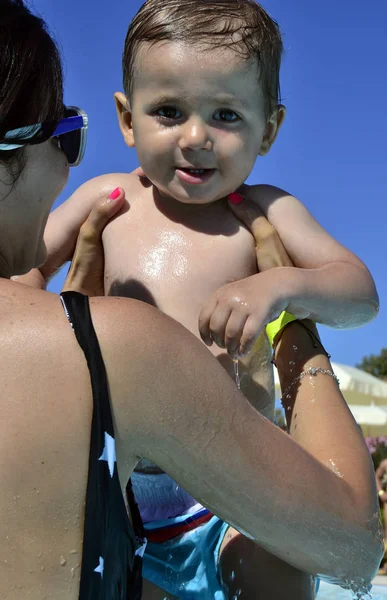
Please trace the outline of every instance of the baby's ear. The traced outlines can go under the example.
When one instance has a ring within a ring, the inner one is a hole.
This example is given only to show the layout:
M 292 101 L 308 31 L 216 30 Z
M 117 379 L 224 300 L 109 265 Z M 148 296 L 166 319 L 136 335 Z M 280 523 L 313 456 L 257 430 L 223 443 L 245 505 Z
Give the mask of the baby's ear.
M 286 108 L 282 105 L 278 105 L 273 112 L 267 123 L 264 137 L 260 148 L 259 155 L 263 156 L 267 154 L 270 150 L 278 134 L 280 128 L 284 120 L 286 113 Z
M 132 123 L 132 117 L 129 103 L 127 97 L 121 92 L 116 92 L 114 95 L 119 126 L 125 142 L 129 148 L 135 146 Z

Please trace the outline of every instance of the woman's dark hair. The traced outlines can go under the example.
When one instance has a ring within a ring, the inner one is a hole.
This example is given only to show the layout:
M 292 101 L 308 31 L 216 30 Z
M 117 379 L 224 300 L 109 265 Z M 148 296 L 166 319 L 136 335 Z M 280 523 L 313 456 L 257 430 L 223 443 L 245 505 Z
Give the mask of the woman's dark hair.
M 58 49 L 47 29 L 45 22 L 30 11 L 22 0 L 0 0 L 0 140 L 10 130 L 44 121 L 60 119 L 63 113 L 63 81 L 61 59 Z M 19 175 L 23 167 L 23 149 L 8 151 L 0 151 L 0 162 L 4 162 L 13 174 L 16 163 Z

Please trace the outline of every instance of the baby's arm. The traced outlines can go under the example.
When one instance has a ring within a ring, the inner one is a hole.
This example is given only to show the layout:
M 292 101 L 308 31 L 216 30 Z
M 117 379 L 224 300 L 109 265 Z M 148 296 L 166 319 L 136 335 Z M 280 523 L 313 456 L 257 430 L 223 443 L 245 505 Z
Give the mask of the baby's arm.
M 279 234 L 283 244 L 295 267 L 283 267 L 278 274 L 278 293 L 284 295 L 288 302 L 287 310 L 301 318 L 310 317 L 319 322 L 335 328 L 350 328 L 360 326 L 370 321 L 377 315 L 379 303 L 377 293 L 373 279 L 365 265 L 351 252 L 340 244 L 320 226 L 305 207 L 296 198 L 273 186 L 258 185 L 256 186 L 243 186 L 240 192 L 257 204 Z
M 50 214 L 45 230 L 44 239 L 47 250 L 47 258 L 44 264 L 38 269 L 34 269 L 27 274 L 16 278 L 19 282 L 44 289 L 50 279 L 66 262 L 71 260 L 73 255 L 80 228 L 89 215 L 94 205 L 100 200 L 107 199 L 111 192 L 118 186 L 122 186 L 122 180 L 131 176 L 126 174 L 110 174 L 100 176 L 90 180 L 81 186 L 62 204 Z

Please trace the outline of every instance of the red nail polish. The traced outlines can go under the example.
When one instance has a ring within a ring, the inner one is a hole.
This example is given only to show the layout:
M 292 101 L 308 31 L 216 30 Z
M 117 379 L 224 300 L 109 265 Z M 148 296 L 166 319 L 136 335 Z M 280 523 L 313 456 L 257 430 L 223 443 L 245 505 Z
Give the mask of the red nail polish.
M 229 194 L 228 198 L 229 202 L 235 205 L 238 205 L 242 203 L 244 199 L 243 196 L 236 192 Z
M 109 196 L 109 199 L 114 200 L 118 198 L 120 194 L 120 188 L 117 187 Z

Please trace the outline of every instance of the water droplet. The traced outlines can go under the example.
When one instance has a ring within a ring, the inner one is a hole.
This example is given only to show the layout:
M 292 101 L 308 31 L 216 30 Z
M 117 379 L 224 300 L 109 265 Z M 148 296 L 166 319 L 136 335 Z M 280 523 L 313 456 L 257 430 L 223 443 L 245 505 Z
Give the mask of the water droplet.
M 235 571 L 232 571 L 230 576 L 230 580 L 233 581 L 234 581 L 235 577 Z
M 76 567 L 71 568 L 71 576 L 72 580 L 74 578 L 74 574 L 76 570 L 80 567 L 80 563 L 75 566 Z
M 336 462 L 332 459 L 329 459 L 329 463 L 332 471 L 337 475 L 342 478 L 343 476 L 343 475 L 340 471 L 338 467 Z
M 238 390 L 240 390 L 241 389 L 239 371 L 239 363 L 238 359 L 233 359 L 234 371 L 235 379 Z
M 365 579 L 361 579 L 360 582 L 351 581 L 349 580 L 345 580 L 340 584 L 343 588 L 351 591 L 353 600 L 371 600 L 372 596 L 370 592 L 372 587 L 371 583 L 366 583 Z
M 71 549 L 69 552 L 70 555 L 74 555 L 78 553 L 79 552 L 75 549 Z
M 67 562 L 64 556 L 61 556 L 60 559 L 60 564 L 61 566 L 65 566 L 67 563 Z
M 293 361 L 289 361 L 289 363 L 288 364 L 292 366 L 294 366 L 296 363 Z
M 292 346 L 294 351 L 297 351 L 298 347 L 294 345 Z

